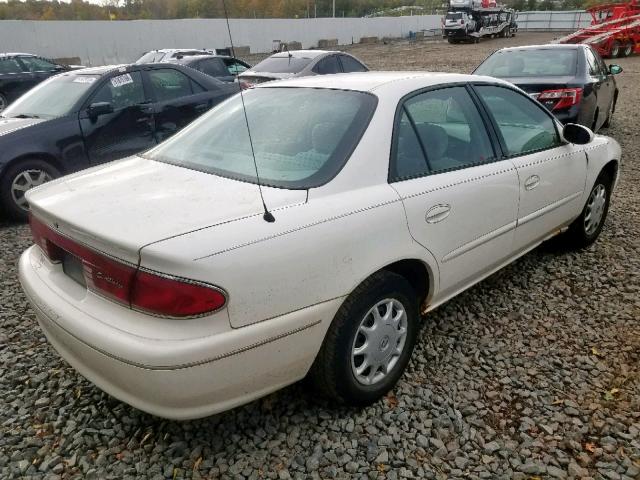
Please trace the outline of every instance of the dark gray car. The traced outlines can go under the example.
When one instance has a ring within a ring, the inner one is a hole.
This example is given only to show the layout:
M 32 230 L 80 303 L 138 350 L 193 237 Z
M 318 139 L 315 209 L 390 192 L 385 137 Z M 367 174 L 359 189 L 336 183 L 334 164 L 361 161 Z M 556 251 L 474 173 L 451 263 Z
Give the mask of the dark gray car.
M 346 53 L 338 51 L 310 50 L 289 51 L 280 52 L 270 56 L 250 69 L 239 75 L 239 81 L 246 86 L 282 79 L 314 75 L 355 72 L 364 72 L 369 70 L 367 66 L 355 57 Z
M 172 59 L 170 63 L 176 63 L 190 67 L 225 82 L 234 82 L 236 77 L 252 67 L 248 64 L 232 56 L 218 55 L 198 55 L 196 56 L 187 56 L 180 58 Z

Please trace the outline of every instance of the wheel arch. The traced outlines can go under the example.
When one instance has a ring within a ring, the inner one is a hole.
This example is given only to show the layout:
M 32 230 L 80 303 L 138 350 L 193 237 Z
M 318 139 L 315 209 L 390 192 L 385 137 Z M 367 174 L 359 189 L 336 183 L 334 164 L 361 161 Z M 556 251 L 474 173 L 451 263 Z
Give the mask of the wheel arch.
M 33 153 L 29 153 L 21 154 L 13 158 L 3 165 L 2 170 L 0 174 L 0 178 L 3 178 L 7 171 L 13 166 L 23 161 L 28 160 L 39 160 L 49 162 L 61 175 L 65 175 L 67 173 L 61 162 L 53 155 L 49 153 L 41 152 L 37 152 Z
M 610 177 L 612 181 L 612 185 L 615 185 L 617 183 L 619 170 L 619 163 L 617 159 L 612 159 L 607 162 L 600 170 L 599 175 L 600 176 L 604 174 Z

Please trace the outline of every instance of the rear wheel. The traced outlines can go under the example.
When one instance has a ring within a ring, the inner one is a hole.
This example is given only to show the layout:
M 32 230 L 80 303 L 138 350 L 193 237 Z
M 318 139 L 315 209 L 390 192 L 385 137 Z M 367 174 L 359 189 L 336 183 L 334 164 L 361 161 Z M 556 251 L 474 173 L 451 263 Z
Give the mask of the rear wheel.
M 612 117 L 615 111 L 615 107 L 617 99 L 617 94 L 612 101 L 606 118 L 604 124 L 603 122 L 602 128 L 607 128 L 611 127 Z
M 26 192 L 32 188 L 47 182 L 60 176 L 60 172 L 46 161 L 35 159 L 27 159 L 19 162 L 9 167 L 0 181 L 0 200 L 3 207 L 8 216 L 14 219 L 21 220 L 25 220 L 28 215 L 29 207 L 25 197 Z
M 0 112 L 6 108 L 8 104 L 7 98 L 1 93 L 0 94 Z
M 633 53 L 633 49 L 634 47 L 633 43 L 627 43 L 622 49 L 622 56 L 625 57 L 629 56 Z
M 610 201 L 611 189 L 613 179 L 603 172 L 597 179 L 591 191 L 581 214 L 570 226 L 564 237 L 568 246 L 575 249 L 585 248 L 595 242 L 601 232 L 607 216 Z
M 320 351 L 311 369 L 309 378 L 319 392 L 339 402 L 351 405 L 362 406 L 376 401 L 393 388 L 403 373 L 411 355 L 417 336 L 419 324 L 418 301 L 417 294 L 404 277 L 387 271 L 380 271 L 368 278 L 350 294 L 338 311 L 327 333 Z

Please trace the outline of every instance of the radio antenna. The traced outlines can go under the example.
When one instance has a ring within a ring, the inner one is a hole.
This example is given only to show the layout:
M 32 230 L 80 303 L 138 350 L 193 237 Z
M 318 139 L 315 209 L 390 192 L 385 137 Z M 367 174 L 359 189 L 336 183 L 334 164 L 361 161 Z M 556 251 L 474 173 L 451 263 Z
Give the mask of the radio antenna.
M 275 222 L 275 218 L 271 212 L 268 209 L 265 202 L 256 158 L 255 152 L 252 140 L 248 118 L 243 94 L 243 90 L 238 78 L 238 72 L 236 68 L 235 76 L 239 87 L 239 91 L 246 125 L 247 129 L 249 142 L 255 170 L 258 188 L 264 211 L 263 218 L 266 222 L 272 223 Z M 235 59 L 235 51 L 230 26 L 229 18 L 226 5 L 226 1 L 222 0 L 223 7 L 225 15 L 226 23 L 230 41 L 232 55 Z

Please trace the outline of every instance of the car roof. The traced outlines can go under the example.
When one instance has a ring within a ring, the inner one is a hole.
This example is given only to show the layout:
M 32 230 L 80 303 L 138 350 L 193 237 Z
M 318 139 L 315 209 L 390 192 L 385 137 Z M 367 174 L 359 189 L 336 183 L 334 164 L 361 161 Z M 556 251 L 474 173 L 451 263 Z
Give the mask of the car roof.
M 170 48 L 166 49 L 158 49 L 152 50 L 145 53 L 154 52 L 167 53 L 171 53 L 183 51 L 200 51 L 204 52 L 209 51 L 203 48 Z
M 294 50 L 292 51 L 284 51 L 276 53 L 271 56 L 273 58 L 285 58 L 289 57 L 298 58 L 314 58 L 318 57 L 322 55 L 334 53 L 342 53 L 337 51 L 319 50 Z
M 233 59 L 234 57 L 226 55 L 210 54 L 204 54 L 202 55 L 193 55 L 185 56 L 181 58 L 171 59 L 171 63 L 186 63 L 198 61 L 205 59 L 212 58 L 218 58 Z
M 433 72 L 409 71 L 391 71 L 385 72 L 371 71 L 367 72 L 347 73 L 300 77 L 257 85 L 253 88 L 274 88 L 297 87 L 339 89 L 367 92 L 371 92 L 385 86 L 391 85 L 400 89 L 405 88 L 409 91 L 413 90 L 416 84 L 420 84 L 420 88 L 444 84 L 471 82 L 478 82 L 499 83 L 510 85 L 509 83 L 492 77 L 464 74 Z
M 577 50 L 586 48 L 586 45 L 576 44 L 543 44 L 539 45 L 518 46 L 501 48 L 495 52 L 506 51 L 515 51 L 538 50 L 551 50 L 555 49 L 562 50 Z
M 77 75 L 102 75 L 113 72 L 118 71 L 122 73 L 125 73 L 135 68 L 136 70 L 142 68 L 150 69 L 165 68 L 168 66 L 186 68 L 174 61 L 170 62 L 141 63 L 111 65 L 90 67 L 73 70 L 67 73 Z
M 10 52 L 8 53 L 0 53 L 0 58 L 3 57 L 7 57 L 24 56 L 28 56 L 33 57 L 37 55 L 29 53 Z

